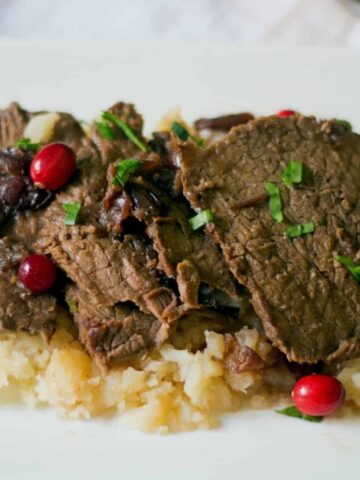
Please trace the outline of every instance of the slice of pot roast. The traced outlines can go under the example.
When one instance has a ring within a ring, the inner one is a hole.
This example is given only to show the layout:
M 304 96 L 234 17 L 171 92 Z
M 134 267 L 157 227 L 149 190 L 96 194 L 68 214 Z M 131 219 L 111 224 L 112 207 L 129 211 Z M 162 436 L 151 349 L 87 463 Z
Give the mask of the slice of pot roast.
M 297 115 L 286 119 L 274 117 L 262 118 L 234 129 L 222 140 L 206 149 L 201 149 L 191 142 L 174 147 L 181 169 L 184 194 L 197 211 L 210 209 L 215 217 L 214 222 L 207 225 L 207 231 L 220 244 L 227 262 L 238 281 L 249 289 L 255 311 L 261 319 L 267 336 L 291 361 L 313 363 L 345 358 L 359 354 L 360 324 L 360 287 L 354 277 L 335 258 L 340 255 L 349 257 L 356 263 L 360 262 L 359 246 L 360 217 L 360 136 L 351 132 L 346 124 L 336 121 L 318 121 L 314 118 Z M 272 182 L 280 189 L 284 221 L 278 224 L 270 214 L 266 182 Z M 284 171 L 292 160 L 303 164 L 303 175 L 300 183 L 286 186 L 282 179 Z M 313 221 L 315 232 L 289 239 L 285 228 Z
M 194 215 L 183 196 L 175 194 L 172 182 L 175 182 L 175 171 L 168 158 L 159 158 L 152 153 L 142 163 L 137 171 L 126 183 L 125 188 L 113 182 L 116 172 L 116 166 L 111 163 L 108 173 L 108 188 L 104 199 L 100 220 L 102 225 L 116 236 L 135 228 L 150 237 L 158 258 L 158 269 L 166 276 L 176 281 L 181 300 L 187 308 L 195 308 L 200 306 L 200 296 L 202 285 L 206 285 L 213 298 L 222 296 L 224 304 L 236 307 L 240 306 L 239 296 L 232 276 L 219 248 L 212 239 L 200 231 L 192 231 L 188 220 Z
M 125 303 L 103 308 L 98 308 L 87 293 L 76 286 L 71 286 L 67 292 L 67 301 L 71 305 L 75 322 L 79 330 L 79 338 L 89 353 L 97 362 L 100 367 L 105 370 L 120 364 L 129 362 L 145 355 L 149 349 L 162 344 L 168 336 L 168 325 L 151 315 L 142 312 L 134 305 L 130 303 Z

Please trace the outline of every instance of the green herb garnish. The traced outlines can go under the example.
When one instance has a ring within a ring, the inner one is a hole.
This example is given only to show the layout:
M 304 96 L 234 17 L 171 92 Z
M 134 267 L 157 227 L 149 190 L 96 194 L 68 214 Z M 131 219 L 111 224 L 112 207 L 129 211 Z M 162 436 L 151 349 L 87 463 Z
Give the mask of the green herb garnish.
M 295 225 L 287 228 L 286 227 L 285 232 L 288 238 L 291 239 L 311 233 L 314 231 L 315 227 L 313 222 L 307 222 L 307 223 Z
M 29 138 L 22 138 L 17 142 L 15 143 L 15 147 L 19 148 L 26 151 L 38 151 L 42 145 L 41 142 L 36 143 L 31 141 L 31 139 Z
M 177 122 L 173 122 L 171 126 L 171 130 L 183 141 L 187 141 L 190 136 L 190 135 L 187 129 L 179 123 Z
M 304 414 L 298 410 L 295 406 L 290 406 L 292 407 L 288 407 L 281 410 L 276 410 L 276 413 L 293 417 L 305 420 L 307 421 L 319 423 L 323 420 L 323 416 L 312 416 Z
M 190 219 L 189 218 L 189 223 L 191 227 L 194 231 L 209 223 L 213 221 L 214 217 L 212 212 L 208 209 L 203 211 L 202 211 Z
M 303 165 L 301 162 L 295 161 L 290 161 L 283 173 L 282 179 L 285 185 L 289 187 L 293 184 L 296 184 L 301 183 L 302 179 L 303 171 Z
M 280 191 L 279 187 L 275 184 L 267 181 L 266 185 L 266 189 L 268 193 L 269 197 L 269 208 L 271 216 L 276 222 L 281 223 L 283 220 L 282 205 Z
M 356 265 L 350 257 L 342 256 L 335 256 L 335 260 L 347 268 L 347 269 L 356 280 L 360 283 L 360 265 Z
M 135 173 L 139 168 L 143 162 L 139 160 L 129 158 L 131 159 L 126 159 L 120 162 L 117 166 L 117 171 L 115 176 L 112 182 L 113 185 L 119 184 L 124 186 L 128 180 L 131 174 Z
M 103 120 L 107 120 L 121 129 L 125 136 L 135 144 L 141 151 L 146 152 L 147 148 L 146 144 L 139 139 L 135 134 L 130 126 L 124 122 L 115 115 L 109 112 L 105 111 L 102 115 Z
M 111 141 L 115 139 L 116 137 L 115 133 L 112 129 L 108 123 L 104 122 L 96 122 L 96 126 L 99 133 L 104 139 L 111 140 Z
M 189 138 L 195 142 L 198 146 L 203 147 L 204 147 L 205 143 L 203 139 L 199 139 L 190 134 L 186 128 L 182 125 L 179 123 L 175 121 L 176 122 L 173 122 L 171 126 L 171 130 L 176 134 L 178 138 L 183 141 L 187 141 Z
M 70 298 L 66 299 L 66 301 L 68 306 L 71 313 L 77 313 L 78 311 L 77 305 L 76 304 L 74 300 Z
M 345 128 L 346 130 L 351 131 L 352 131 L 352 127 L 351 123 L 346 120 L 342 119 L 337 119 L 336 118 L 335 123 Z
M 79 202 L 70 202 L 66 203 L 63 203 L 62 205 L 66 213 L 64 224 L 68 226 L 72 226 L 76 224 L 76 222 L 79 212 L 81 208 L 81 203 Z

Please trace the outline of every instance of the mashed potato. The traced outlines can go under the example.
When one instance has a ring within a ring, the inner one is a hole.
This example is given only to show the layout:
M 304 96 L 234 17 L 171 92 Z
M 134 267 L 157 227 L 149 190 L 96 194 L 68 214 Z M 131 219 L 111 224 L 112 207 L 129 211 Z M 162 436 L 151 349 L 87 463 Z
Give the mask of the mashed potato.
M 339 380 L 343 383 L 346 393 L 346 403 L 342 413 L 349 410 L 354 411 L 360 411 L 360 357 L 347 363 L 346 367 L 342 370 L 338 377 Z
M 206 333 L 207 346 L 202 352 L 192 353 L 185 350 L 177 350 L 166 344 L 160 350 L 138 364 L 136 368 L 128 367 L 112 371 L 106 375 L 102 375 L 80 344 L 67 329 L 65 320 L 62 327 L 55 334 L 48 346 L 38 337 L 31 337 L 24 333 L 8 333 L 0 335 L 0 400 L 7 401 L 17 398 L 33 407 L 54 406 L 71 418 L 88 418 L 100 415 L 111 414 L 128 427 L 147 432 L 163 433 L 215 427 L 223 413 L 251 407 L 259 408 L 280 406 L 289 402 L 289 394 L 279 392 L 265 385 L 263 376 L 259 371 L 230 374 L 224 367 L 225 344 L 223 335 L 211 332 Z M 347 388 L 349 401 L 355 402 L 360 408 L 360 359 L 343 371 L 341 378 Z M 258 353 L 267 354 L 268 346 L 254 330 L 244 329 L 238 339 L 257 349 Z M 278 371 L 272 374 L 278 379 L 282 372 Z

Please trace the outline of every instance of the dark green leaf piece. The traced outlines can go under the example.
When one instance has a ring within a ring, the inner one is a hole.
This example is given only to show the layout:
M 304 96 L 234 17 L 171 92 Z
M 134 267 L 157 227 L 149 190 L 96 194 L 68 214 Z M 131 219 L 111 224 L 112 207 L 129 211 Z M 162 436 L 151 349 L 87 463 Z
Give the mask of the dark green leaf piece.
M 289 227 L 285 229 L 285 232 L 288 238 L 291 239 L 308 234 L 314 232 L 315 226 L 313 222 L 307 222 L 309 223 L 300 224 Z
M 103 138 L 108 140 L 112 141 L 116 138 L 116 134 L 115 133 L 112 129 L 108 123 L 104 122 L 96 122 L 96 126 L 99 133 Z
M 200 139 L 197 138 L 190 134 L 186 128 L 182 125 L 179 123 L 175 121 L 176 122 L 173 122 L 171 126 L 171 130 L 176 134 L 179 139 L 183 141 L 187 141 L 189 138 L 195 142 L 198 146 L 202 147 L 206 146 L 204 140 Z
M 147 151 L 147 147 L 145 143 L 140 140 L 135 134 L 130 126 L 124 122 L 115 115 L 111 113 L 106 111 L 107 112 L 103 112 L 102 117 L 103 119 L 108 121 L 120 128 L 126 137 L 134 143 L 141 151 L 145 152 Z
M 37 151 L 41 148 L 42 144 L 40 142 L 36 143 L 33 143 L 30 138 L 22 138 L 17 142 L 15 143 L 15 147 L 19 148 L 26 151 Z
M 113 180 L 112 184 L 114 185 L 118 184 L 124 187 L 130 176 L 137 171 L 143 162 L 139 160 L 129 158 L 131 159 L 126 159 L 120 162 L 117 166 L 117 171 L 116 175 Z
M 352 126 L 350 122 L 346 120 L 342 119 L 337 119 L 336 118 L 335 123 L 345 128 L 346 130 L 351 131 L 352 131 Z
M 318 423 L 322 421 L 324 417 L 320 416 L 313 416 L 307 415 L 299 411 L 295 406 L 290 406 L 292 407 L 288 407 L 281 410 L 276 410 L 277 413 L 297 418 L 311 422 L 315 422 Z
M 337 261 L 345 267 L 347 268 L 347 269 L 356 280 L 360 283 L 360 265 L 356 265 L 350 257 L 342 256 L 335 256 L 335 260 Z

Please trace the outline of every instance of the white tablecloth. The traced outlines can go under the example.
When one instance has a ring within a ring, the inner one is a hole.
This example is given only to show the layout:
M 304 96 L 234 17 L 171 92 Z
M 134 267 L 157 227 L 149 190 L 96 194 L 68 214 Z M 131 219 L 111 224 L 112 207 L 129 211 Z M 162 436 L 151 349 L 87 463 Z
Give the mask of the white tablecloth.
M 355 8 L 360 16 L 360 5 L 350 0 L 0 0 L 0 36 L 10 37 L 55 38 L 63 37 L 84 38 L 142 38 L 213 41 L 231 43 L 285 45 L 335 45 L 360 47 L 360 17 L 353 13 Z

